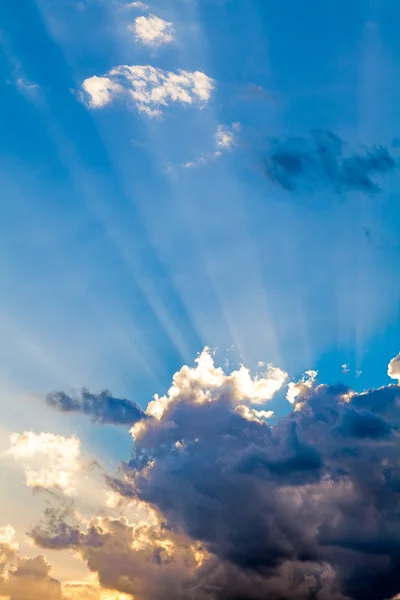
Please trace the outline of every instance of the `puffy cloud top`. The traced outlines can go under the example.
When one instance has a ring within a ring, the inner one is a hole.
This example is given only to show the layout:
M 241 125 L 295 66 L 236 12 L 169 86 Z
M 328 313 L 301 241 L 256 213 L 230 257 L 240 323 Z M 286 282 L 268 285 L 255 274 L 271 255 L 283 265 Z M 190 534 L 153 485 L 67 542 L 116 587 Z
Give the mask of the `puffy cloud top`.
M 174 29 L 172 23 L 164 20 L 152 14 L 145 16 L 141 16 L 135 19 L 135 22 L 128 28 L 134 33 L 136 41 L 152 47 L 157 47 L 172 42 L 174 39 Z
M 149 65 L 145 66 L 140 65 L 132 66 L 123 65 L 116 67 L 101 77 L 94 76 L 84 80 L 82 87 L 88 101 L 89 106 L 93 108 L 100 108 L 109 104 L 116 98 L 121 98 L 137 107 L 139 111 L 152 117 L 161 115 L 162 109 L 173 103 L 203 106 L 209 101 L 214 85 L 212 79 L 200 71 L 191 71 L 180 70 L 176 73 L 160 69 Z
M 388 366 L 388 375 L 393 379 L 399 380 L 400 382 L 400 354 L 391 360 Z

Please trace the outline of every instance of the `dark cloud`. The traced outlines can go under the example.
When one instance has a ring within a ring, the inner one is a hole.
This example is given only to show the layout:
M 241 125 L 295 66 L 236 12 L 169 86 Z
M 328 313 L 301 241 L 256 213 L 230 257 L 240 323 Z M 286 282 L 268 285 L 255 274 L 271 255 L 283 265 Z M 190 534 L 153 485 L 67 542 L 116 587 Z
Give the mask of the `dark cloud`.
M 51 513 L 33 533 L 34 541 L 42 546 L 76 548 L 104 585 L 132 595 L 139 600 L 156 600 L 167 597 L 183 600 L 355 600 L 387 600 L 400 592 L 400 522 L 399 518 L 400 478 L 399 426 L 400 386 L 392 385 L 358 394 L 341 385 L 303 388 L 292 413 L 271 427 L 265 422 L 246 419 L 235 410 L 237 394 L 211 365 L 206 372 L 204 367 L 198 371 L 184 367 L 176 377 L 168 396 L 156 399 L 149 408 L 149 418 L 134 426 L 134 451 L 130 461 L 122 465 L 120 475 L 106 478 L 112 488 L 130 501 L 143 503 L 156 511 L 156 522 L 132 524 L 122 518 L 95 518 L 84 531 Z
M 61 412 L 72 412 L 81 413 L 89 416 L 93 422 L 104 424 L 127 425 L 132 425 L 146 416 L 143 411 L 136 403 L 125 399 L 114 398 L 109 391 L 105 390 L 98 394 L 92 394 L 88 390 L 83 389 L 80 396 L 71 397 L 62 391 L 48 393 L 46 400 L 47 404 Z
M 369 194 L 381 191 L 378 181 L 380 177 L 392 173 L 397 167 L 396 162 L 388 149 L 382 146 L 375 146 L 354 151 L 349 149 L 345 143 L 336 135 L 329 131 L 314 131 L 309 138 L 299 137 L 294 137 L 283 140 L 276 140 L 271 143 L 268 153 L 263 160 L 264 171 L 269 180 L 290 192 L 300 192 L 311 191 L 321 188 L 327 188 L 337 193 L 351 191 Z

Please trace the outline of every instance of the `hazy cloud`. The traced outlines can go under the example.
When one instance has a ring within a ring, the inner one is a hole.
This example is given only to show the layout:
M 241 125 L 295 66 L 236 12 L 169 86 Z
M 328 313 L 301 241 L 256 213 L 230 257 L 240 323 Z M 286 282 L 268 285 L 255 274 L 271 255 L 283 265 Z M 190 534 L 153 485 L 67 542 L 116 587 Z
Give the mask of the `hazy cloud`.
M 215 133 L 215 150 L 201 155 L 195 160 L 184 163 L 183 168 L 195 168 L 203 166 L 217 158 L 221 157 L 224 152 L 230 152 L 234 146 L 238 145 L 238 134 L 240 130 L 240 123 L 233 123 L 231 126 L 219 125 Z
M 311 134 L 309 138 L 295 137 L 284 140 L 276 140 L 271 143 L 269 150 L 263 159 L 264 171 L 270 181 L 291 192 L 304 192 L 326 187 L 337 193 L 349 191 L 356 191 L 369 194 L 380 191 L 379 178 L 393 172 L 396 168 L 396 163 L 388 149 L 382 146 L 375 146 L 352 151 L 337 135 L 329 131 L 316 131 Z
M 74 494 L 76 490 L 76 475 L 80 468 L 80 441 L 76 436 L 66 437 L 43 432 L 38 434 L 28 431 L 22 434 L 13 433 L 10 439 L 10 447 L 7 453 L 23 464 L 25 472 L 25 482 L 28 487 L 49 489 L 56 488 L 61 489 L 65 494 L 70 495 Z

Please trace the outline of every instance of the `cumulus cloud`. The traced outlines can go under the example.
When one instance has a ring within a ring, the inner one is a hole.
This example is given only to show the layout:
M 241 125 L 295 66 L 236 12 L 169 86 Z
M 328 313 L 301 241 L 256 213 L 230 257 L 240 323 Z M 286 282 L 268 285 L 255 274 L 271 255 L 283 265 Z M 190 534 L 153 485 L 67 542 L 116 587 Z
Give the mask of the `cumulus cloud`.
M 174 29 L 172 23 L 164 20 L 150 13 L 148 16 L 141 16 L 135 19 L 134 23 L 128 27 L 134 34 L 136 41 L 151 47 L 157 47 L 172 42 L 174 39 Z
M 177 103 L 187 106 L 191 105 L 204 106 L 210 99 L 214 84 L 212 79 L 200 71 L 191 71 L 180 70 L 176 72 L 165 71 L 157 67 L 140 65 L 132 66 L 123 65 L 116 67 L 101 77 L 95 76 L 85 79 L 82 85 L 84 97 L 91 108 L 100 108 L 110 104 L 115 98 L 120 98 L 133 105 L 141 112 L 151 117 L 160 116 L 163 109 L 173 103 Z
M 155 396 L 146 409 L 147 417 L 132 426 L 133 454 L 116 475 L 106 477 L 112 506 L 121 506 L 121 498 L 146 508 L 147 513 L 134 523 L 123 517 L 95 516 L 84 525 L 69 515 L 48 510 L 43 521 L 31 533 L 35 543 L 45 548 L 68 548 L 81 555 L 103 587 L 144 600 L 245 600 L 387 600 L 399 593 L 400 531 L 398 512 L 400 485 L 400 459 L 398 449 L 400 426 L 400 386 L 392 385 L 359 393 L 343 385 L 316 385 L 316 371 L 308 371 L 299 382 L 292 382 L 288 392 L 295 409 L 272 426 L 268 425 L 268 402 L 285 383 L 288 375 L 274 366 L 267 366 L 264 374 L 253 378 L 244 366 L 228 374 L 215 365 L 208 348 L 198 358 L 194 367 L 184 366 L 173 378 L 172 386 L 164 397 Z
M 15 531 L 10 525 L 4 527 L 0 527 L 0 596 L 9 600 L 62 600 L 62 594 L 60 582 L 51 577 L 51 566 L 43 555 L 39 555 L 33 558 L 24 557 L 19 554 L 19 545 L 14 541 Z
M 379 178 L 394 172 L 397 166 L 395 160 L 387 149 L 381 145 L 368 148 L 362 148 L 357 151 L 350 150 L 344 142 L 336 135 L 329 131 L 316 131 L 308 138 L 299 137 L 273 141 L 266 156 L 263 160 L 264 172 L 270 181 L 291 192 L 307 192 L 325 187 L 330 189 L 337 193 L 352 191 L 370 194 L 380 191 Z
M 125 399 L 114 398 L 108 390 L 103 391 L 98 394 L 93 394 L 84 388 L 80 395 L 72 397 L 66 394 L 62 391 L 49 393 L 46 398 L 47 404 L 61 412 L 72 412 L 85 414 L 90 417 L 92 421 L 101 424 L 132 425 L 145 416 L 143 410 L 135 403 Z
M 388 375 L 393 379 L 400 381 L 400 354 L 391 360 L 388 366 Z
M 184 168 L 194 168 L 203 166 L 221 156 L 225 152 L 230 152 L 238 142 L 238 133 L 240 130 L 240 123 L 234 123 L 230 126 L 220 125 L 217 128 L 215 135 L 215 150 L 201 155 L 195 160 L 184 163 Z
M 311 390 L 314 385 L 315 380 L 318 374 L 317 371 L 309 370 L 304 375 L 300 381 L 296 382 L 290 382 L 288 385 L 288 391 L 286 397 L 288 401 L 292 404 L 294 404 L 299 401 Z
M 22 434 L 15 433 L 10 436 L 10 448 L 6 453 L 23 463 L 25 472 L 25 482 L 28 487 L 50 489 L 60 489 L 67 495 L 73 495 L 76 490 L 76 475 L 79 470 L 80 448 L 80 441 L 76 436 L 66 437 L 43 432 L 38 434 L 28 431 Z

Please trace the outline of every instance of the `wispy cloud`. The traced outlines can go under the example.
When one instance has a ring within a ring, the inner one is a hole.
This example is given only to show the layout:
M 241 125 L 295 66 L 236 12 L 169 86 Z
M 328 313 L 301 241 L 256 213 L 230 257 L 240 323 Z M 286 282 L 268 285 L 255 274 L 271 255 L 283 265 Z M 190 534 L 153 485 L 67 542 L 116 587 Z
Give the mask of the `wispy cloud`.
M 114 68 L 102 77 L 94 76 L 83 81 L 82 87 L 89 106 L 93 108 L 100 108 L 110 104 L 115 98 L 120 98 L 136 106 L 139 111 L 151 117 L 160 116 L 163 109 L 172 103 L 176 103 L 188 106 L 193 105 L 204 106 L 210 99 L 214 84 L 213 80 L 202 72 L 198 71 L 193 72 L 181 70 L 175 73 L 163 70 L 159 68 L 147 65 L 128 66 L 124 65 Z
M 233 123 L 231 126 L 219 125 L 215 134 L 215 145 L 216 149 L 212 152 L 209 152 L 201 155 L 195 160 L 184 163 L 184 168 L 194 168 L 206 165 L 207 163 L 220 157 L 225 152 L 231 151 L 233 147 L 237 145 L 238 141 L 238 133 L 240 130 L 240 123 Z
M 380 191 L 379 177 L 392 173 L 396 168 L 396 162 L 388 149 L 382 146 L 375 146 L 352 151 L 347 146 L 337 135 L 329 131 L 316 131 L 309 138 L 297 137 L 273 141 L 267 154 L 263 160 L 265 174 L 271 182 L 291 192 L 304 192 L 326 187 L 337 193 L 349 191 L 355 191 L 369 194 Z
M 174 29 L 172 23 L 164 20 L 152 14 L 136 18 L 134 23 L 127 28 L 134 33 L 136 41 L 151 47 L 157 47 L 172 42 L 174 39 Z
M 149 9 L 149 6 L 148 5 L 144 3 L 139 1 L 134 1 L 136 2 L 131 2 L 124 5 L 125 8 L 134 8 L 140 10 L 145 10 Z

